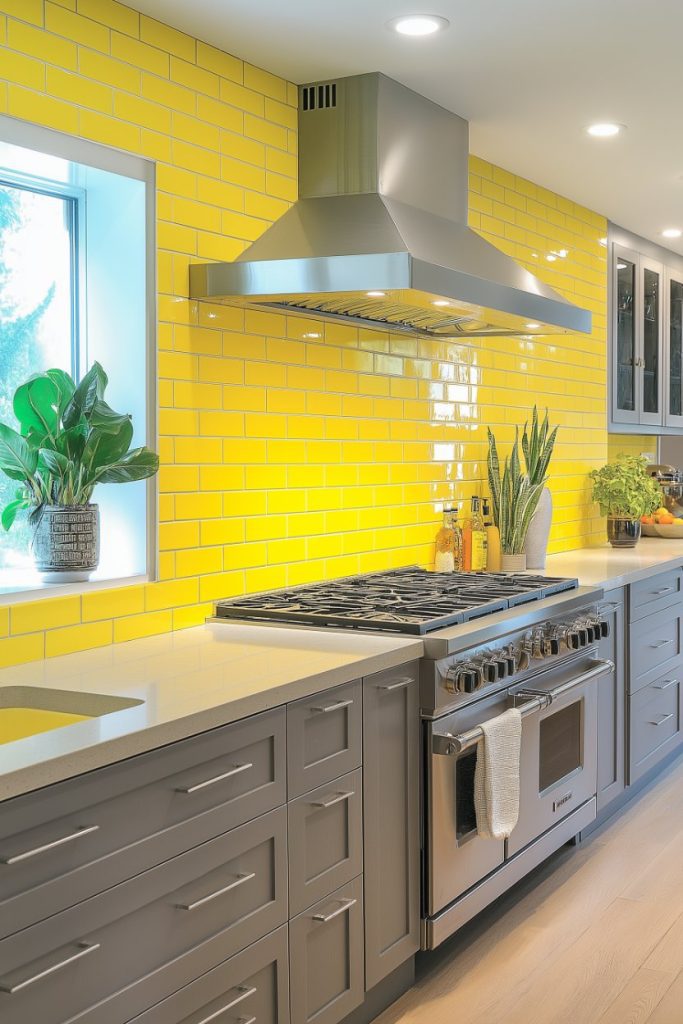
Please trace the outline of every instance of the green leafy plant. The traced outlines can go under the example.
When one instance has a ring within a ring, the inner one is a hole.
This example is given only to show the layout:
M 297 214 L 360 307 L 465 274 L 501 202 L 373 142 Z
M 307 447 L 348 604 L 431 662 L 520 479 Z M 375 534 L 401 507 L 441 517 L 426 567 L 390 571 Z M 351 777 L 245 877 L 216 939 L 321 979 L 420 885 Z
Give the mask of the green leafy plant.
M 530 433 L 525 422 L 521 443 L 524 456 L 527 474 L 531 484 L 546 483 L 548 467 L 552 456 L 558 431 L 558 426 L 550 432 L 547 408 L 542 424 L 539 425 L 538 408 L 534 405 Z
M 78 506 L 88 504 L 97 483 L 124 483 L 144 479 L 156 474 L 159 464 L 158 455 L 146 447 L 130 449 L 133 433 L 132 417 L 114 411 L 103 399 L 108 379 L 101 365 L 96 362 L 78 384 L 64 370 L 54 369 L 32 376 L 16 390 L 12 406 L 20 428 L 19 432 L 0 422 L 0 470 L 19 485 L 15 498 L 6 505 L 1 516 L 2 526 L 9 531 L 19 511 L 28 510 L 31 523 L 38 522 L 45 505 Z
M 500 470 L 500 464 L 495 437 L 489 427 L 488 432 L 489 451 L 488 456 L 488 477 L 494 521 L 499 530 L 502 551 L 507 554 L 522 554 L 530 523 L 539 501 L 544 485 L 544 477 L 538 482 L 532 483 L 528 473 L 522 473 L 519 454 L 519 438 L 517 429 L 511 454 L 505 461 L 502 476 Z
M 602 515 L 636 520 L 656 510 L 662 504 L 662 494 L 659 485 L 647 472 L 647 461 L 644 457 L 624 454 L 618 456 L 615 462 L 605 465 L 599 469 L 591 471 L 590 475 L 593 481 L 592 497 L 599 504 Z

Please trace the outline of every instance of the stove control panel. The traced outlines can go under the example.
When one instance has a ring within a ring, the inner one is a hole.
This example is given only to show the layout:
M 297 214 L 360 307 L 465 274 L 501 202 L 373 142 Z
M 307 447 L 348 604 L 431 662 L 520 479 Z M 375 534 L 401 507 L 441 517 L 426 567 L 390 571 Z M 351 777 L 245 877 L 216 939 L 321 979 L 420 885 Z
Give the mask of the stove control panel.
M 592 645 L 609 635 L 609 623 L 598 614 L 590 612 L 569 622 L 549 622 L 528 631 L 511 642 L 501 646 L 478 650 L 470 656 L 465 655 L 448 667 L 445 677 L 445 686 L 448 691 L 455 694 L 471 694 L 486 687 L 509 679 L 518 673 L 529 669 L 535 662 L 562 656 Z

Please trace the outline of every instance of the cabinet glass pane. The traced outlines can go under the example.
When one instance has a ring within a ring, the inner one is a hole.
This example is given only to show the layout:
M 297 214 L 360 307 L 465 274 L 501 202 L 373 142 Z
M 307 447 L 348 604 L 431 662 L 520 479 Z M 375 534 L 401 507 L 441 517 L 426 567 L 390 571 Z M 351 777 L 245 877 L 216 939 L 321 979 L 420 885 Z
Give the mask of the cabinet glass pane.
M 683 383 L 682 376 L 683 354 L 683 282 L 671 279 L 669 297 L 670 305 L 669 360 L 669 414 L 676 416 L 683 416 Z
M 617 256 L 617 298 L 616 391 L 617 409 L 631 411 L 635 410 L 635 333 L 634 304 L 636 273 L 635 264 Z
M 643 300 L 643 411 L 647 413 L 657 413 L 659 409 L 659 389 L 658 385 L 659 367 L 659 328 L 660 276 L 658 272 L 645 268 L 644 272 L 643 285 L 644 289 Z

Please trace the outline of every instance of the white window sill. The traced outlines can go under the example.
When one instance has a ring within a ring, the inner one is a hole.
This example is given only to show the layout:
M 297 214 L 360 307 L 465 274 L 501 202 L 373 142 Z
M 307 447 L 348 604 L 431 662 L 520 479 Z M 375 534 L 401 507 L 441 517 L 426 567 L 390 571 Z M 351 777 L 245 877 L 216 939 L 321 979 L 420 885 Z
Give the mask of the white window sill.
M 5 569 L 0 571 L 0 607 L 25 602 L 79 594 L 94 591 L 121 587 L 150 582 L 150 577 L 146 574 L 121 577 L 102 576 L 94 572 L 89 581 L 63 584 L 46 583 L 42 581 L 37 571 L 22 569 L 13 570 Z

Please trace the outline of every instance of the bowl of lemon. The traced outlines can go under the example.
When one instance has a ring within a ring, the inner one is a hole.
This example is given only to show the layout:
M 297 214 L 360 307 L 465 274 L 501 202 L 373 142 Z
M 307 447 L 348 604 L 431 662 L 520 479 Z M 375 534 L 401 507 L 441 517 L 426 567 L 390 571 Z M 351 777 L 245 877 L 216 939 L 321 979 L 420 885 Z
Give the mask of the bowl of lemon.
M 644 536 L 671 539 L 683 539 L 683 518 L 673 516 L 669 510 L 662 506 L 651 515 L 646 515 L 641 518 L 641 531 Z

